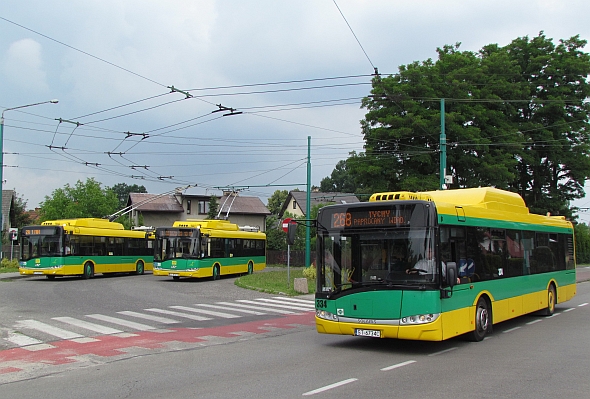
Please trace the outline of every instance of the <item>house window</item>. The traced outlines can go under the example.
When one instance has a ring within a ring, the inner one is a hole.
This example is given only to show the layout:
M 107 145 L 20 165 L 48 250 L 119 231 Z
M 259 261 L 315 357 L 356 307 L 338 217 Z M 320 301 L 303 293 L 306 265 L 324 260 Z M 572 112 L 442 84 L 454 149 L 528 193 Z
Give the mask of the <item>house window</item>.
M 297 203 L 294 199 L 293 202 L 293 209 L 297 209 Z
M 200 200 L 198 204 L 198 213 L 201 214 L 207 214 L 209 211 L 209 202 L 205 200 Z
M 185 213 L 190 214 L 191 212 L 191 201 L 189 198 L 187 201 L 187 212 Z

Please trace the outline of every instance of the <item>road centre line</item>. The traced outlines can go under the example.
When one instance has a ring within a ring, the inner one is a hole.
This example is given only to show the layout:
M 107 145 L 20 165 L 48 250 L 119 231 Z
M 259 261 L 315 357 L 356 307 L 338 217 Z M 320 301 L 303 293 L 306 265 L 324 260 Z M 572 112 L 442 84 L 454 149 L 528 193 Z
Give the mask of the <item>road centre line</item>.
M 581 303 L 583 304 L 579 304 L 578 307 L 581 307 L 586 306 L 589 304 L 587 303 Z
M 324 392 L 328 390 L 342 386 L 352 382 L 357 381 L 357 379 L 355 378 L 349 378 L 351 379 L 344 380 L 333 384 L 327 385 L 327 386 L 303 393 L 302 396 L 310 396 L 315 394 Z
M 390 366 L 380 369 L 382 371 L 388 371 L 405 366 L 416 362 L 415 360 L 412 360 L 408 361 L 400 363 Z
M 574 308 L 569 308 L 562 311 L 565 312 L 563 313 L 568 312 L 576 309 Z
M 521 328 L 522 327 L 518 326 L 516 327 L 502 331 L 502 333 L 507 333 L 517 330 Z
M 427 355 L 430 356 L 435 356 L 446 353 L 451 351 L 456 350 L 459 348 L 457 347 L 453 347 L 448 349 L 447 349 L 437 352 Z
M 530 325 L 541 322 L 544 320 L 542 319 L 537 319 L 530 322 L 525 323 L 528 325 Z

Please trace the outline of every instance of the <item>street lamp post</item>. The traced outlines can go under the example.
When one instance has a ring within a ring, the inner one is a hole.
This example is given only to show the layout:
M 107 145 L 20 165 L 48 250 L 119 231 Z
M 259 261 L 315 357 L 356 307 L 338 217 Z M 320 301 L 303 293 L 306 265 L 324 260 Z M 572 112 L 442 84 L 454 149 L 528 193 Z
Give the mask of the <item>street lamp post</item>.
M 4 215 L 2 207 L 3 172 L 3 139 L 4 117 L 4 112 L 12 110 L 44 104 L 49 103 L 58 103 L 58 100 L 54 99 L 52 100 L 19 106 L 15 107 L 7 108 L 3 110 L 0 118 L 0 261 L 2 258 L 2 249 L 1 240 L 2 234 L 4 230 Z

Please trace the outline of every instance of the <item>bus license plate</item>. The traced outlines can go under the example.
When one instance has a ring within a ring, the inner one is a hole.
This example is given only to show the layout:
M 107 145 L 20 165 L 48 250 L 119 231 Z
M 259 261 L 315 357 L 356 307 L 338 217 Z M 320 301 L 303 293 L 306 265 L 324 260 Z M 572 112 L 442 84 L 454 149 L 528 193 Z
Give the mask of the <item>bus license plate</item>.
M 169 273 L 169 276 L 175 277 L 180 275 L 177 273 Z
M 36 271 L 34 272 L 33 273 L 33 274 L 37 275 L 41 275 L 44 273 L 42 272 Z
M 379 330 L 358 329 L 355 329 L 355 336 L 375 337 L 379 338 L 382 336 Z

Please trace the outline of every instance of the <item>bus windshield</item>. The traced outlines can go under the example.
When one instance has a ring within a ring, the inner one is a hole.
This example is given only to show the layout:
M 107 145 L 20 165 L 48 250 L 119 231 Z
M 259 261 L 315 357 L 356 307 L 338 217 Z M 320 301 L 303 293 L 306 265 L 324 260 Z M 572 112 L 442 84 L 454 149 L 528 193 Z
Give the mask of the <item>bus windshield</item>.
M 31 226 L 23 229 L 22 233 L 21 260 L 25 261 L 33 258 L 57 256 L 63 256 L 64 252 L 63 237 L 63 229 L 59 226 Z
M 434 256 L 435 250 L 433 228 L 403 228 L 389 231 L 386 233 L 366 232 L 331 234 L 324 236 L 322 242 L 322 254 L 318 270 L 321 276 L 321 291 L 326 292 L 349 289 L 355 286 L 359 286 L 382 283 L 392 284 L 421 284 L 438 282 L 439 270 L 439 265 Z
M 156 229 L 156 246 L 154 260 L 162 261 L 180 258 L 200 258 L 204 256 L 203 252 L 200 248 L 200 229 L 161 228 Z

